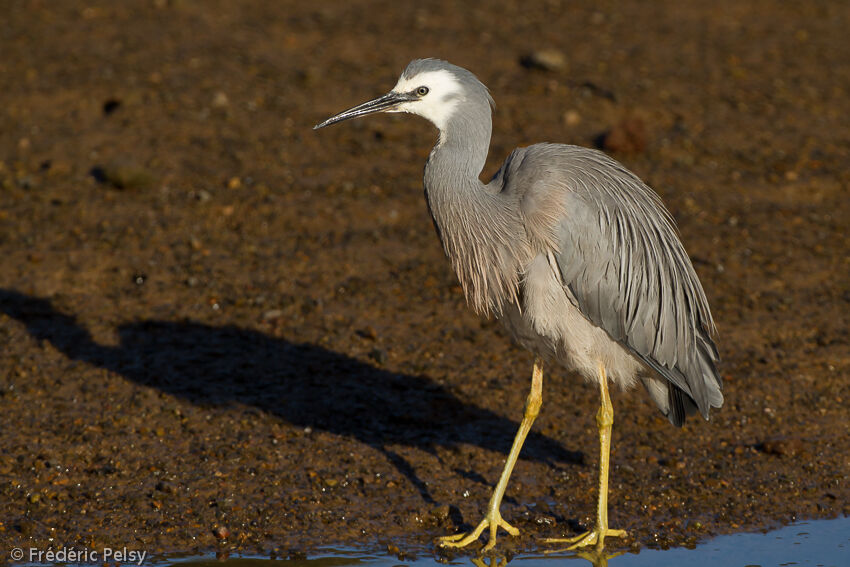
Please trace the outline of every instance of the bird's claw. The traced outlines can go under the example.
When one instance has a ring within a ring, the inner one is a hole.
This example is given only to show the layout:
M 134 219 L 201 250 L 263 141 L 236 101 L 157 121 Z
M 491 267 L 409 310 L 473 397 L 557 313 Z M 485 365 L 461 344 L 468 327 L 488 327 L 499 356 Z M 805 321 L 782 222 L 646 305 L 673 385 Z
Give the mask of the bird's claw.
M 619 530 L 597 527 L 578 536 L 567 538 L 548 538 L 543 541 L 546 543 L 564 543 L 571 544 L 565 549 L 569 551 L 591 546 L 595 546 L 597 550 L 601 550 L 604 546 L 604 541 L 605 537 L 625 537 L 628 533 L 624 530 Z
M 498 511 L 494 513 L 489 513 L 478 525 L 475 529 L 468 533 L 456 534 L 439 538 L 440 545 L 444 547 L 452 547 L 457 548 L 464 547 L 477 540 L 484 530 L 489 527 L 490 535 L 489 541 L 482 550 L 484 553 L 490 550 L 496 545 L 497 531 L 500 526 L 511 535 L 515 536 L 519 535 L 519 530 L 503 520 Z

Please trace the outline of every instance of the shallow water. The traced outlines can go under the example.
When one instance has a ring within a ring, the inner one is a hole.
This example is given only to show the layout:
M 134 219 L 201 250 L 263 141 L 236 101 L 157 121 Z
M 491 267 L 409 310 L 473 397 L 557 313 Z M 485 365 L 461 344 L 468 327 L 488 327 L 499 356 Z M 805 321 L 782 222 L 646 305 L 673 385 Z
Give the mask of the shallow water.
M 693 549 L 677 548 L 666 550 L 644 550 L 637 554 L 628 553 L 608 559 L 607 567 L 657 567 L 686 565 L 690 567 L 787 567 L 792 566 L 833 567 L 850 567 L 850 517 L 796 523 L 768 533 L 746 533 L 721 536 L 703 543 Z M 480 567 L 481 563 L 468 558 L 456 558 L 447 562 L 428 556 L 421 556 L 411 560 L 400 560 L 392 555 L 354 550 L 350 548 L 332 549 L 328 548 L 306 559 L 275 560 L 253 556 L 233 557 L 223 560 L 211 556 L 174 558 L 163 558 L 152 563 L 160 567 L 164 565 L 186 567 L 220 567 L 224 564 L 230 567 L 270 567 L 275 564 L 284 567 L 339 567 L 353 565 L 368 567 L 392 567 L 402 565 L 421 567 L 444 565 L 474 565 Z M 547 555 L 533 554 L 515 556 L 509 563 L 517 567 L 551 567 L 567 560 L 577 562 L 573 565 L 591 565 L 588 561 L 569 553 Z M 485 565 L 500 566 L 505 563 L 488 559 Z M 606 565 L 601 561 L 597 566 Z

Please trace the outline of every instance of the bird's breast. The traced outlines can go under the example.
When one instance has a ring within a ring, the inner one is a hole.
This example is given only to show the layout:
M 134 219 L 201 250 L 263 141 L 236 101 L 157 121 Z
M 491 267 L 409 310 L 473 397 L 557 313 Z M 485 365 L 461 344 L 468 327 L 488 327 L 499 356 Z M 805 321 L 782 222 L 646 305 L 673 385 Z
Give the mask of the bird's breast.
M 508 210 L 498 196 L 490 193 L 478 182 L 478 186 L 460 183 L 450 188 L 439 184 L 429 185 L 426 181 L 426 197 L 431 215 L 446 254 L 450 259 L 469 304 L 477 312 L 484 315 L 501 313 L 508 304 L 517 302 L 520 282 L 525 266 L 533 255 L 523 229 L 516 216 Z
M 626 388 L 633 384 L 642 365 L 604 331 L 589 320 L 580 310 L 575 299 L 562 282 L 554 257 L 550 254 L 538 254 L 527 267 L 521 290 L 521 298 L 519 302 L 506 309 L 501 320 L 513 337 L 520 345 L 549 360 L 555 360 L 571 370 L 577 370 L 586 380 L 597 380 L 599 363 L 604 365 L 609 378 Z

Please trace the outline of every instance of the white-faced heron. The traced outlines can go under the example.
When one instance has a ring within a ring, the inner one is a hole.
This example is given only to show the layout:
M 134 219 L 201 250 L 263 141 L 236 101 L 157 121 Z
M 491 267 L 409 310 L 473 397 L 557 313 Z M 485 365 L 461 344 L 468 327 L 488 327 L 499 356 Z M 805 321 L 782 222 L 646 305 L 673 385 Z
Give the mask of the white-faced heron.
M 442 538 L 441 545 L 461 547 L 475 541 L 487 527 L 491 535 L 485 550 L 494 547 L 499 526 L 514 536 L 519 532 L 502 518 L 499 507 L 518 454 L 542 403 L 543 360 L 556 361 L 599 384 L 602 399 L 597 418 L 601 446 L 597 522 L 591 531 L 566 541 L 574 547 L 594 546 L 601 551 L 606 536 L 625 536 L 625 531 L 608 528 L 607 497 L 610 444 L 613 410 L 608 391 L 608 379 L 625 389 L 641 382 L 656 405 L 672 424 L 680 427 L 687 416 L 698 410 L 705 418 L 723 403 L 716 348 L 711 336 L 716 331 L 704 291 L 679 238 L 672 219 L 655 192 L 622 165 L 601 152 L 571 145 L 539 144 L 514 150 L 488 184 L 479 181 L 490 143 L 492 99 L 486 86 L 467 70 L 437 59 L 412 60 L 390 93 L 333 116 L 314 128 L 377 112 L 406 112 L 424 117 L 439 129 L 439 138 L 428 159 L 424 171 L 425 196 L 439 236 L 471 306 L 477 313 L 497 316 L 518 343 L 535 353 L 531 387 L 520 427 L 484 518 L 472 532 Z

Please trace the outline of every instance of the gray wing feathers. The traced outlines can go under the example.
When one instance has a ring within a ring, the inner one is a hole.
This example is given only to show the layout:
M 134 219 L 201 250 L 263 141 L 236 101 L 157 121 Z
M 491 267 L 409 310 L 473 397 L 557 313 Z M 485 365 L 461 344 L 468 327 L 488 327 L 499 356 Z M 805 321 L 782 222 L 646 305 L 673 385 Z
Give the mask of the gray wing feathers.
M 671 422 L 680 426 L 686 415 L 698 409 L 706 419 L 710 408 L 722 406 L 721 380 L 717 370 L 718 354 L 711 336 L 714 326 L 704 292 L 678 236 L 672 219 L 655 192 L 617 162 L 601 152 L 573 146 L 542 144 L 525 149 L 524 161 L 528 162 L 517 175 L 534 176 L 520 183 L 535 203 L 546 201 L 546 195 L 556 194 L 562 204 L 557 231 L 558 246 L 555 255 L 565 284 L 573 294 L 586 317 L 603 329 L 667 382 L 666 397 L 660 383 L 644 382 L 651 397 Z M 535 211 L 523 210 L 528 219 L 534 219 Z M 533 222 L 527 222 L 531 232 L 539 230 Z

